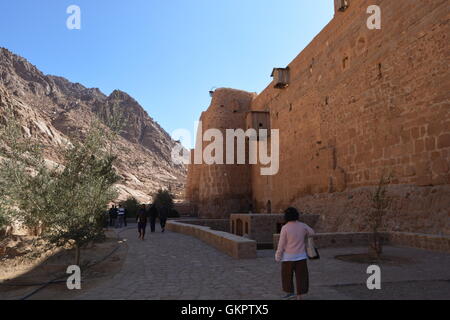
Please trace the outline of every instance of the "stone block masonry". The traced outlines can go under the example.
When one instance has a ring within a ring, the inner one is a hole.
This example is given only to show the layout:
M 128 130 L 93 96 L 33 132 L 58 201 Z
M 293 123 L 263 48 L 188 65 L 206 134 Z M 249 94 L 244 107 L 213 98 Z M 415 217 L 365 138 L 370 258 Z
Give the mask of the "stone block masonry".
M 446 253 L 450 253 L 450 236 L 439 236 L 426 234 L 395 232 L 382 232 L 381 236 L 385 245 L 413 248 Z M 320 249 L 325 248 L 353 247 L 368 246 L 370 233 L 361 232 L 359 233 L 321 233 L 314 235 L 315 246 Z M 275 233 L 273 236 L 273 244 L 275 249 L 277 248 L 280 235 Z
M 285 222 L 284 219 L 284 215 L 280 214 L 232 214 L 229 222 L 231 233 L 240 236 L 244 236 L 256 241 L 259 244 L 272 244 L 273 234 L 279 233 Z M 306 214 L 300 216 L 300 221 L 306 223 L 314 229 L 319 219 L 319 215 L 310 215 Z
M 191 165 L 188 174 L 187 196 L 196 207 L 201 218 L 227 218 L 234 212 L 281 212 L 290 205 L 321 216 L 318 226 L 319 232 L 351 232 L 368 231 L 364 218 L 371 206 L 370 197 L 382 175 L 392 174 L 393 178 L 387 192 L 394 198 L 383 227 L 388 231 L 444 235 L 450 235 L 450 79 L 448 69 L 450 62 L 450 26 L 447 21 L 450 11 L 447 0 L 424 1 L 420 0 L 349 1 L 349 7 L 343 12 L 337 11 L 333 19 L 289 65 L 289 87 L 277 89 L 272 82 L 260 95 L 229 89 L 216 90 L 211 106 L 201 117 L 208 127 L 245 129 L 246 114 L 259 111 L 269 113 L 270 128 L 280 130 L 280 170 L 276 176 L 260 176 L 260 165 L 220 166 Z M 367 25 L 367 7 L 376 3 L 382 10 L 382 30 L 368 30 Z
M 192 236 L 197 238 L 223 252 L 236 259 L 254 259 L 257 255 L 257 247 L 255 241 L 224 232 L 220 231 L 215 231 L 208 227 L 188 224 L 174 221 L 169 221 L 167 224 L 167 230 Z
M 229 212 L 248 212 L 251 204 L 251 199 L 249 195 L 251 190 L 249 165 L 221 165 L 191 164 L 188 168 L 189 174 L 187 179 L 186 196 L 197 210 L 200 218 L 211 219 L 229 218 Z M 197 134 L 202 136 L 208 129 L 218 129 L 225 135 L 226 129 L 237 128 L 244 128 L 246 124 L 246 116 L 250 109 L 251 103 L 256 95 L 244 91 L 229 89 L 217 89 L 214 93 L 211 105 L 207 112 L 203 112 L 200 119 L 202 123 L 202 131 Z M 197 144 L 196 149 L 202 151 L 207 145 L 206 143 L 200 146 L 201 137 L 197 137 Z M 191 152 L 191 163 L 195 163 L 195 152 Z M 223 162 L 226 162 L 225 153 Z M 226 142 L 224 141 L 224 151 Z
M 211 228 L 213 230 L 226 232 L 230 233 L 230 226 L 229 219 L 173 219 L 176 221 L 181 223 L 202 226 Z

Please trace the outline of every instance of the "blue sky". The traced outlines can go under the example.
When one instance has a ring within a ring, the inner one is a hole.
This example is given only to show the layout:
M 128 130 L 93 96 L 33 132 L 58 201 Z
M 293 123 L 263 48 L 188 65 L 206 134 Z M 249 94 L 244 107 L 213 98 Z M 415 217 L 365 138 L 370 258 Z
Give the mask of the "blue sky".
M 99 88 L 108 96 L 115 88 L 129 93 L 146 109 L 148 113 L 170 133 L 179 128 L 193 129 L 194 123 L 210 103 L 209 90 L 214 87 L 230 87 L 259 93 L 269 84 L 272 68 L 286 65 L 296 57 L 301 51 L 333 17 L 333 0 L 127 0 L 22 0 L 4 1 L 0 1 L 0 45 L 26 58 L 45 73 L 62 76 L 86 86 Z M 66 29 L 67 7 L 74 4 L 81 8 L 81 30 Z

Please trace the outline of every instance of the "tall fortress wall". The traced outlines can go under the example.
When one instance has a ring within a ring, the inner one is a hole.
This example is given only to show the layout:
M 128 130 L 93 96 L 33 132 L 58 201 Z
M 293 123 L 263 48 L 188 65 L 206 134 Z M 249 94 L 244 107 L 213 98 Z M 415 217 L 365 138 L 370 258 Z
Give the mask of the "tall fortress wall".
M 288 206 L 295 206 L 304 212 L 321 214 L 319 228 L 323 231 L 366 231 L 365 215 L 371 204 L 370 195 L 383 175 L 392 173 L 392 182 L 387 191 L 394 200 L 385 219 L 385 228 L 391 231 L 417 232 L 450 235 L 450 78 L 448 67 L 450 62 L 449 27 L 450 9 L 446 0 L 349 0 L 349 7 L 343 12 L 338 11 L 330 22 L 289 66 L 290 79 L 288 88 L 278 89 L 273 82 L 258 96 L 230 89 L 216 90 L 211 106 L 202 116 L 203 128 L 244 128 L 247 111 L 269 111 L 271 129 L 280 129 L 280 170 L 275 176 L 261 176 L 259 165 L 190 165 L 186 197 L 198 207 L 200 217 L 211 218 L 226 217 L 231 213 L 248 212 L 248 206 L 256 212 L 280 212 Z M 378 5 L 382 11 L 382 30 L 368 30 L 366 22 L 370 15 L 366 12 L 369 5 Z M 237 113 L 234 101 L 240 101 Z
M 187 197 L 197 207 L 199 215 L 204 218 L 227 218 L 231 212 L 247 212 L 251 201 L 251 171 L 249 165 L 209 165 L 204 163 L 199 165 L 191 164 L 188 168 L 188 177 L 186 193 Z M 211 104 L 207 111 L 202 113 L 200 120 L 202 125 L 197 134 L 197 142 L 196 149 L 203 151 L 210 142 L 203 142 L 203 146 L 199 145 L 201 138 L 208 129 L 219 129 L 225 138 L 227 129 L 241 128 L 245 130 L 246 116 L 250 109 L 252 100 L 257 95 L 243 91 L 223 88 L 215 90 Z M 195 161 L 195 153 L 194 150 L 191 154 L 191 163 Z M 223 150 L 225 150 L 226 139 L 223 139 Z M 223 156 L 223 163 L 226 163 L 226 152 Z

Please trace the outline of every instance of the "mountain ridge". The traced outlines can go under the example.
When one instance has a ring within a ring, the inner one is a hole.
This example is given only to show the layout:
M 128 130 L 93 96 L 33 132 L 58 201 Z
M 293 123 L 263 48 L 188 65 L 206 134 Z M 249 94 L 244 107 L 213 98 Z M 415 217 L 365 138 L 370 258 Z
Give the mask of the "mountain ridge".
M 174 164 L 171 159 L 171 150 L 176 144 L 169 135 L 145 110 L 134 98 L 127 93 L 118 89 L 114 90 L 109 96 L 105 94 L 98 88 L 88 88 L 79 83 L 74 83 L 63 77 L 52 75 L 46 75 L 26 59 L 17 55 L 5 48 L 0 48 L 0 88 L 0 98 L 3 98 L 1 108 L 9 104 L 23 111 L 23 119 L 27 130 L 37 125 L 37 131 L 57 132 L 62 138 L 70 140 L 74 134 L 79 134 L 87 130 L 92 120 L 97 119 L 107 125 L 109 120 L 119 113 L 123 126 L 116 148 L 119 155 L 117 167 L 119 174 L 124 178 L 124 182 L 118 186 L 122 189 L 121 199 L 131 195 L 142 201 L 150 201 L 150 194 L 160 188 L 171 188 L 176 192 L 182 190 L 186 176 L 186 167 Z M 32 110 L 35 114 L 34 125 L 27 122 L 28 114 Z M 49 145 L 55 145 L 56 141 L 49 137 L 48 141 Z

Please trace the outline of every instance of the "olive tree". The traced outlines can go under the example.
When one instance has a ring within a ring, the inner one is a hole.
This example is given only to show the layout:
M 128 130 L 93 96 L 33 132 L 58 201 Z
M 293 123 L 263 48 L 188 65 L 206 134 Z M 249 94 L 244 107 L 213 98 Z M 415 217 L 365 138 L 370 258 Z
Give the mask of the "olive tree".
M 72 245 L 76 251 L 75 264 L 80 265 L 80 249 L 88 243 L 104 236 L 102 227 L 103 215 L 108 204 L 118 196 L 114 184 L 120 180 L 113 166 L 116 158 L 109 146 L 114 139 L 114 135 L 100 123 L 93 121 L 89 130 L 83 137 L 73 138 L 72 141 L 59 146 L 57 152 L 61 157 L 60 165 L 49 163 L 45 158 L 45 147 L 34 139 L 23 134 L 19 121 L 13 110 L 9 110 L 3 120 L 0 129 L 1 155 L 3 159 L 0 163 L 0 191 L 2 206 L 12 218 L 37 231 L 41 237 L 56 246 Z
M 174 197 L 171 193 L 170 191 L 161 189 L 154 193 L 153 196 L 153 203 L 159 211 L 166 210 L 167 214 L 168 217 L 172 217 L 174 205 Z
M 380 234 L 380 230 L 383 225 L 383 220 L 393 200 L 388 196 L 387 191 L 387 187 L 391 181 L 392 175 L 386 176 L 383 174 L 381 178 L 375 191 L 371 195 L 371 207 L 366 217 L 368 226 L 370 230 L 369 243 L 369 255 L 377 259 L 381 256 L 383 249 L 382 239 Z
M 5 213 L 1 211 L 1 207 L 0 210 L 0 240 L 5 234 L 6 236 L 6 230 L 5 230 L 9 223 L 9 219 L 8 218 L 5 214 Z

